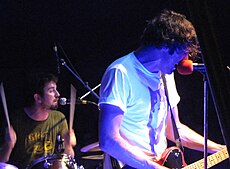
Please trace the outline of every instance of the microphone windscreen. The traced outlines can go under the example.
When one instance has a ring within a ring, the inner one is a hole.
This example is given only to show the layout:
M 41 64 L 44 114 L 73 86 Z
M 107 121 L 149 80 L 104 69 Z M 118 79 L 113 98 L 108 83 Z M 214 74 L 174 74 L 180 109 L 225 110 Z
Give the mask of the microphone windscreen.
M 179 74 L 180 73 L 182 75 L 188 75 L 192 74 L 193 70 L 193 61 L 188 59 L 185 59 L 181 60 L 177 66 L 177 70 Z
M 65 98 L 60 98 L 59 100 L 59 104 L 62 105 L 66 105 L 67 103 L 67 99 Z

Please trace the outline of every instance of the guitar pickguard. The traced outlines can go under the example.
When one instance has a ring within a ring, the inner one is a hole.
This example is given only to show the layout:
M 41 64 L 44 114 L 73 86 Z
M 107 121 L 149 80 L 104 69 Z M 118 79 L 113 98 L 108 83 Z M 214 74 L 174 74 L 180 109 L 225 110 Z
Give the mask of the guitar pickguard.
M 180 169 L 184 167 L 183 164 L 183 158 L 181 152 L 180 153 L 179 149 L 174 149 L 170 151 L 168 155 L 163 164 L 163 166 L 165 166 L 171 169 Z

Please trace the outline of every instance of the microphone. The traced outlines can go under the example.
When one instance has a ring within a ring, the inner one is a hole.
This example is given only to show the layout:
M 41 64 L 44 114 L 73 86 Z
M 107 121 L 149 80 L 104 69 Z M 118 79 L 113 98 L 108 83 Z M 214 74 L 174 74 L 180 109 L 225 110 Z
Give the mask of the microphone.
M 204 63 L 193 63 L 193 70 L 196 70 L 202 72 L 206 72 L 206 68 Z
M 57 66 L 57 73 L 60 74 L 60 60 L 58 56 L 57 47 L 55 43 L 55 47 L 54 45 L 53 49 L 55 53 Z
M 182 75 L 188 75 L 192 74 L 193 70 L 193 61 L 188 59 L 184 59 L 180 61 L 176 68 L 179 74 L 180 73 Z
M 59 100 L 59 104 L 61 105 L 65 105 L 70 104 L 70 99 L 67 99 L 63 97 L 64 98 L 60 98 Z M 77 99 L 75 103 L 76 104 L 91 104 L 89 103 L 94 104 L 94 102 L 89 101 L 85 100 Z
M 182 75 L 188 75 L 193 74 L 191 73 L 195 70 L 202 72 L 206 72 L 206 69 L 204 63 L 193 63 L 193 61 L 188 59 L 185 59 L 181 60 L 177 66 L 177 70 L 179 74 L 180 73 Z

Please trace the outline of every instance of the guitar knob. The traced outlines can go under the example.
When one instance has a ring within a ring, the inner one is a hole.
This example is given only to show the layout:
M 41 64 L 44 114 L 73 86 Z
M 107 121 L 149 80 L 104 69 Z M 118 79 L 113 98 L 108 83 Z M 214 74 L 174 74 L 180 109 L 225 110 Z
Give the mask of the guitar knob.
M 174 154 L 177 159 L 179 156 L 181 154 L 177 152 Z

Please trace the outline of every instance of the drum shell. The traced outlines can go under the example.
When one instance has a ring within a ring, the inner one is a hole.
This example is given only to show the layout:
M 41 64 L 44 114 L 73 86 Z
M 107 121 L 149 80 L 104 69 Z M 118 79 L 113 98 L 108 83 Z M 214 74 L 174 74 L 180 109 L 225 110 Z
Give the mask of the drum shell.
M 34 161 L 27 169 L 77 169 L 77 165 L 75 161 L 72 157 L 65 154 L 59 154 L 61 155 L 53 154 L 48 156 L 42 157 Z

